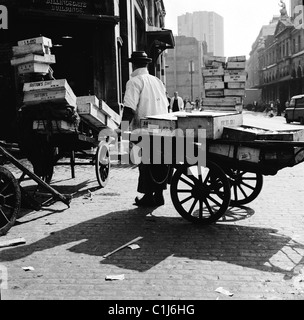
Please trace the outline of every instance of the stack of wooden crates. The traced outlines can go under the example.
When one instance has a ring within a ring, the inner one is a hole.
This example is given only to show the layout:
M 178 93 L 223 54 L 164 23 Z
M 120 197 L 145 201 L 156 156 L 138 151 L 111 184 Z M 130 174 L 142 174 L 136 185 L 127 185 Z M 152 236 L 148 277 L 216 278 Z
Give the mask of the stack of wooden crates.
M 76 97 L 72 89 L 69 85 L 66 79 L 26 82 L 23 86 L 23 101 L 24 107 L 35 111 L 33 126 L 33 130 L 41 132 L 64 133 L 78 132 L 78 127 L 81 120 L 91 128 L 97 131 L 106 128 L 117 129 L 120 123 L 120 116 L 109 107 L 104 101 L 100 101 L 95 95 Z M 41 76 L 41 78 L 50 73 L 50 65 L 55 63 L 55 56 L 51 54 L 52 40 L 42 36 L 35 38 L 23 40 L 18 42 L 18 46 L 13 46 L 13 57 L 10 63 L 16 68 L 19 75 L 26 75 L 29 79 Z
M 11 65 L 18 68 L 17 69 L 19 75 L 33 73 L 45 74 L 49 72 L 50 65 L 55 63 L 55 56 L 51 54 L 52 40 L 45 37 L 37 37 L 39 38 L 25 39 L 27 40 L 18 41 L 17 45 L 12 48 L 13 53 L 13 57 L 11 61 Z
M 77 130 L 78 122 L 74 120 L 77 118 L 76 113 L 76 96 L 66 80 L 67 79 L 34 81 L 38 79 L 53 78 L 52 71 L 50 65 L 56 62 L 55 56 L 51 54 L 52 40 L 41 35 L 40 37 L 18 41 L 17 46 L 12 47 L 13 57 L 11 61 L 11 65 L 17 68 L 17 72 L 19 76 L 24 76 L 28 81 L 23 84 L 23 108 L 32 113 L 33 123 L 33 130 L 37 131 L 68 132 L 74 132 Z
M 246 57 L 244 56 L 229 57 L 227 61 L 225 57 L 205 56 L 204 60 L 205 66 L 203 69 L 203 75 L 205 96 L 202 103 L 204 110 L 229 111 L 236 111 L 240 112 L 242 110 L 243 100 L 245 96 L 245 87 L 247 76 L 247 72 L 245 71 L 246 65 Z

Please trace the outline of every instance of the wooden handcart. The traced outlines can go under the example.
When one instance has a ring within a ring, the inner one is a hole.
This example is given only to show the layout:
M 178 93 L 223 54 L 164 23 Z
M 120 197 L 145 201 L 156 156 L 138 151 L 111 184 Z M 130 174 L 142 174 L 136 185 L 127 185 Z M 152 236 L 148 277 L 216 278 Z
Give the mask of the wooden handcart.
M 53 188 L 25 166 L 15 157 L 9 152 L 11 145 L 0 141 L 0 235 L 4 235 L 14 224 L 17 217 L 18 217 L 22 202 L 25 202 L 35 210 L 39 210 L 44 207 L 47 207 L 56 202 L 61 201 L 69 207 L 72 198 L 68 195 L 64 195 L 60 193 Z M 26 179 L 29 179 L 35 182 L 37 186 L 49 194 L 48 198 L 42 202 L 38 202 L 31 193 L 27 192 L 20 184 Z M 18 180 L 9 169 L 5 165 L 9 164 L 20 170 L 22 174 Z
M 222 129 L 220 138 L 212 139 L 206 139 L 205 145 L 200 145 L 194 140 L 195 149 L 204 148 L 206 156 L 206 166 L 189 165 L 186 158 L 182 161 L 176 162 L 172 165 L 167 165 L 169 174 L 168 181 L 170 185 L 170 193 L 173 204 L 178 213 L 185 219 L 191 222 L 203 225 L 214 223 L 221 219 L 225 214 L 230 206 L 235 207 L 244 206 L 257 198 L 263 188 L 263 176 L 274 176 L 281 170 L 288 167 L 293 167 L 304 161 L 304 144 L 303 137 L 297 141 L 282 141 L 279 136 L 275 136 L 273 140 L 267 140 L 268 134 L 264 140 L 253 137 L 241 139 L 235 137 L 231 139 L 225 138 Z M 176 124 L 172 125 L 172 121 L 158 119 L 151 117 L 149 120 L 153 129 L 147 132 L 155 134 L 155 127 L 161 128 L 166 127 L 166 131 L 160 130 L 161 134 L 179 128 Z M 163 179 L 155 178 L 155 182 L 163 183 Z M 169 150 L 160 150 L 164 154 Z M 196 119 L 193 124 L 197 125 L 198 121 Z M 204 126 L 204 120 L 200 122 Z M 191 124 L 187 123 L 191 129 Z M 209 123 L 205 127 L 210 127 Z
M 271 141 L 235 142 L 220 140 L 207 143 L 207 163 L 206 167 L 190 166 L 185 163 L 175 166 L 171 182 L 170 192 L 172 201 L 175 208 L 182 217 L 191 222 L 206 225 L 213 223 L 221 219 L 226 213 L 229 206 L 236 207 L 243 206 L 250 203 L 257 198 L 262 189 L 264 176 L 274 176 L 281 170 L 288 167 L 292 167 L 304 161 L 304 142 L 275 142 Z M 252 162 L 248 159 L 242 160 L 239 156 L 239 150 L 249 149 L 254 150 L 258 153 L 258 162 Z M 214 150 L 221 148 L 222 146 L 226 146 L 225 150 L 233 150 L 230 155 L 223 155 L 214 153 Z
M 25 123 L 29 123 L 29 127 L 26 125 L 22 127 L 26 143 L 22 148 L 19 144 L 14 144 L 14 148 L 23 154 L 23 158 L 27 159 L 32 163 L 33 171 L 30 170 L 25 166 L 13 155 L 12 145 L 4 142 L 0 142 L 0 235 L 5 234 L 14 224 L 17 217 L 18 217 L 22 202 L 34 210 L 38 210 L 49 206 L 55 202 L 60 201 L 69 206 L 71 199 L 71 195 L 62 195 L 50 186 L 55 166 L 62 165 L 69 165 L 71 168 L 72 178 L 75 178 L 75 165 L 91 165 L 95 167 L 95 171 L 98 183 L 101 188 L 107 187 L 111 167 L 109 150 L 110 136 L 91 137 L 77 130 L 68 132 L 52 131 L 47 130 L 37 131 L 32 131 L 32 119 L 26 119 Z M 37 184 L 34 192 L 28 192 L 20 185 L 27 179 L 33 180 Z M 17 168 L 22 172 L 21 176 L 18 180 L 4 164 L 10 164 Z M 37 201 L 37 188 L 42 193 L 46 193 L 50 195 L 47 200 Z M 45 120 L 45 126 L 54 120 Z M 69 159 L 69 162 L 62 162 L 61 159 Z M 76 159 L 83 160 L 76 162 Z

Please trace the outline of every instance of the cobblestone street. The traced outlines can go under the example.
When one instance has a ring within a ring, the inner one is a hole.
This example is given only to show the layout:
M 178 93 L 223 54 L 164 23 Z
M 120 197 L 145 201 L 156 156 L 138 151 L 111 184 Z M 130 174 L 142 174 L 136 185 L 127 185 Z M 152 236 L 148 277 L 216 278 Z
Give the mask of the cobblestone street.
M 166 190 L 166 205 L 155 210 L 137 209 L 133 204 L 136 193 L 138 173 L 137 168 L 113 165 L 109 182 L 105 189 L 99 189 L 93 167 L 76 167 L 76 179 L 71 179 L 70 167 L 65 166 L 56 167 L 52 186 L 62 193 L 75 194 L 69 209 L 62 203 L 56 203 L 47 209 L 39 211 L 22 210 L 22 216 L 1 240 L 8 240 L 22 237 L 26 239 L 26 245 L 0 249 L 0 264 L 8 269 L 8 289 L 1 289 L 2 300 L 56 299 L 125 300 L 297 300 L 304 298 L 304 234 L 303 230 L 304 214 L 304 163 L 295 167 L 282 170 L 276 176 L 265 177 L 263 189 L 257 200 L 242 208 L 230 208 L 224 219 L 213 225 L 206 227 L 196 226 L 184 220 L 175 210 L 170 198 L 170 191 Z M 140 248 L 136 250 L 126 248 L 106 258 L 102 256 L 139 237 L 143 238 L 137 242 Z M 124 280 L 106 281 L 106 276 L 124 276 Z M 228 290 L 232 295 L 215 292 L 219 287 Z M 26 272 L 21 268 L 30 266 L 35 270 Z

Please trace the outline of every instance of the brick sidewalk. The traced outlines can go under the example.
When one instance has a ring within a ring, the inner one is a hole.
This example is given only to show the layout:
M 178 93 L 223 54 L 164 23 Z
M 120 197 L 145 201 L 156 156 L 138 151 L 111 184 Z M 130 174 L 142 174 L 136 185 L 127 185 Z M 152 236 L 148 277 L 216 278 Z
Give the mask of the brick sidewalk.
M 114 166 L 111 171 L 110 181 L 105 189 L 99 189 L 93 167 L 76 167 L 76 179 L 71 179 L 69 167 L 56 167 L 53 184 L 63 193 L 76 193 L 69 209 L 63 203 L 57 203 L 47 209 L 37 212 L 22 210 L 23 215 L 5 237 L 0 238 L 6 240 L 24 237 L 28 243 L 22 246 L 0 249 L 0 265 L 8 268 L 8 290 L 2 290 L 2 299 L 7 300 L 17 299 L 34 300 L 46 299 L 135 300 L 264 300 L 283 299 L 292 300 L 304 298 L 304 234 L 303 230 L 304 214 L 304 164 L 284 170 L 274 177 L 265 177 L 263 190 L 259 197 L 245 208 L 229 208 L 225 220 L 208 227 L 192 225 L 179 216 L 173 207 L 168 190 L 166 194 L 166 205 L 153 211 L 138 209 L 132 205 L 136 194 L 138 173 L 136 168 Z M 103 260 L 102 256 L 138 237 L 144 237 L 138 242 L 139 250 L 124 249 Z M 121 281 L 105 281 L 105 277 L 110 275 L 124 275 L 125 279 Z M 215 291 L 220 286 L 234 294 L 231 298 Z M 32 266 L 34 271 L 25 272 L 22 267 Z M 89 189 L 92 193 L 92 197 L 87 196 Z

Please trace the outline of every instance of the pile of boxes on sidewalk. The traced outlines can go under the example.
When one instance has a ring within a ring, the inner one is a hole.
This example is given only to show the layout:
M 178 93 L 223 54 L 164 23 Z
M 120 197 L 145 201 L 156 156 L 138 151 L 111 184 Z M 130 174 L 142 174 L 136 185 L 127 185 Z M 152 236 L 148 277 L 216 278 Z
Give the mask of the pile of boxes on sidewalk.
M 67 79 L 54 79 L 50 65 L 55 63 L 55 56 L 51 54 L 52 40 L 42 36 L 35 38 L 23 40 L 18 42 L 18 46 L 13 46 L 13 57 L 11 61 L 11 65 L 17 68 L 17 71 L 20 76 L 27 74 L 27 79 L 32 79 L 43 78 L 49 74 L 51 80 L 47 80 L 30 82 L 25 82 L 23 86 L 23 100 L 24 108 L 29 107 L 36 112 L 33 124 L 33 129 L 41 132 L 64 133 L 68 133 L 77 132 L 81 118 L 88 126 L 98 130 L 108 127 L 114 130 L 120 125 L 120 116 L 109 107 L 105 102 L 101 101 L 94 96 L 87 96 L 77 97 L 68 83 Z
M 231 111 L 236 111 L 241 112 L 242 110 L 243 100 L 245 96 L 245 86 L 247 78 L 247 72 L 245 71 L 246 65 L 246 56 L 229 57 L 227 61 L 225 57 L 205 56 L 204 58 L 205 66 L 203 69 L 203 73 L 205 97 L 203 98 L 202 105 L 204 110 Z

